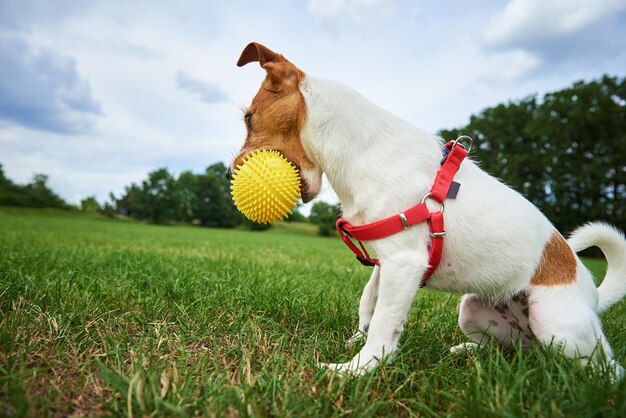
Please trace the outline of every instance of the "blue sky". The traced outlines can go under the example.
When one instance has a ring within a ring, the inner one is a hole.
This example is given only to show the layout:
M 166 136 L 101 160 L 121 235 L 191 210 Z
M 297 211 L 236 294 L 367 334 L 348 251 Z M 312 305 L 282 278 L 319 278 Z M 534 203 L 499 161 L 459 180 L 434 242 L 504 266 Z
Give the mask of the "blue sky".
M 28 182 L 34 172 L 50 174 L 50 186 L 67 200 L 77 204 L 83 196 L 94 195 L 102 202 L 111 190 L 119 195 L 124 186 L 143 179 L 149 171 L 164 166 L 176 173 L 186 170 L 201 171 L 215 161 L 229 161 L 246 136 L 240 113 L 256 92 L 264 75 L 256 64 L 237 69 L 235 64 L 244 45 L 255 40 L 284 55 L 308 74 L 334 79 L 348 85 L 417 126 L 430 132 L 465 125 L 470 115 L 499 102 L 563 88 L 576 80 L 597 78 L 603 74 L 626 76 L 626 0 L 486 0 L 462 1 L 323 0 L 293 1 L 162 1 L 0 0 L 0 161 L 7 175 L 19 183 Z M 327 187 L 320 199 L 334 201 L 334 195 Z

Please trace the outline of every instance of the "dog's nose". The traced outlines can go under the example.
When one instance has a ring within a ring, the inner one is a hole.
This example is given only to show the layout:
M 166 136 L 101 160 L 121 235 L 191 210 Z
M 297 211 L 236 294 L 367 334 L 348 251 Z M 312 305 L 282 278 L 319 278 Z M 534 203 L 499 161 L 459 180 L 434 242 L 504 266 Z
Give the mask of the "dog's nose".
M 230 167 L 229 167 L 226 172 L 225 174 L 226 178 L 230 181 L 232 181 L 233 177 L 232 175 L 232 171 Z

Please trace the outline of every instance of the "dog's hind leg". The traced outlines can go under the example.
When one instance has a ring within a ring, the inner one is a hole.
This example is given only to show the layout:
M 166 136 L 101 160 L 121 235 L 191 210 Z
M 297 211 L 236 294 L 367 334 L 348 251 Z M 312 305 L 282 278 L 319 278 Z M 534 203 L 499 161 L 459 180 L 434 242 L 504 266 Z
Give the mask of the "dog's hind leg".
M 421 278 L 428 267 L 427 252 L 407 252 L 395 253 L 393 257 L 385 258 L 381 265 L 378 291 L 378 295 L 368 331 L 366 342 L 362 349 L 350 362 L 339 364 L 323 364 L 321 365 L 342 373 L 349 373 L 359 375 L 371 370 L 383 361 L 392 359 L 396 349 L 415 295 L 419 288 Z
M 624 368 L 612 358 L 612 350 L 603 332 L 597 311 L 595 299 L 589 297 L 595 289 L 577 282 L 576 284 L 557 286 L 533 286 L 530 290 L 530 324 L 537 338 L 546 346 L 554 346 L 560 348 L 566 356 L 579 359 L 584 366 L 589 363 L 594 367 L 607 367 L 615 381 L 624 377 Z
M 357 332 L 346 341 L 347 346 L 351 346 L 365 339 L 375 309 L 376 301 L 378 297 L 378 292 L 380 272 L 380 267 L 375 265 L 371 276 L 363 291 L 360 301 L 359 310 L 359 327 Z
M 450 352 L 455 352 L 482 347 L 492 338 L 505 347 L 514 347 L 521 342 L 523 349 L 536 340 L 529 324 L 528 296 L 524 293 L 515 294 L 507 303 L 496 303 L 472 294 L 467 294 L 462 297 L 459 309 L 459 326 L 472 342 L 460 344 L 451 348 Z

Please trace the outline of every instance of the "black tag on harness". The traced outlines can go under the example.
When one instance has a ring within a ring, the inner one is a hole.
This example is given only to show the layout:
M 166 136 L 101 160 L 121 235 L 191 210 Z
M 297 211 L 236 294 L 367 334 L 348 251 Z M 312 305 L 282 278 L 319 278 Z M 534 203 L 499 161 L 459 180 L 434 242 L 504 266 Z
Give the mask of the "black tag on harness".
M 452 181 L 446 197 L 450 199 L 455 199 L 458 193 L 460 187 L 460 183 L 453 181 Z

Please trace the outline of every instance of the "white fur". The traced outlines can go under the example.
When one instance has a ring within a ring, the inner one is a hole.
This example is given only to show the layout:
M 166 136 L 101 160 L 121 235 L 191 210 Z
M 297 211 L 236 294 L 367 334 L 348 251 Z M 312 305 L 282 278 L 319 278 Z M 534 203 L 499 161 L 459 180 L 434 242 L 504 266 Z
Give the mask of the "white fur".
M 554 341 L 563 346 L 566 354 L 591 358 L 599 341 L 605 355 L 611 358 L 611 350 L 603 334 L 598 317 L 598 294 L 589 271 L 579 261 L 575 283 L 562 286 L 541 287 L 528 284 L 543 253 L 544 246 L 554 232 L 554 227 L 539 210 L 518 193 L 484 172 L 469 158 L 462 165 L 455 179 L 461 186 L 457 199 L 445 201 L 446 236 L 442 261 L 428 283 L 428 288 L 466 293 L 460 311 L 460 325 L 472 340 L 479 344 L 485 344 L 485 336 L 495 337 L 504 345 L 513 345 L 521 338 L 524 345 L 536 340 L 548 344 Z M 369 223 L 399 213 L 417 203 L 431 187 L 442 156 L 440 139 L 418 129 L 367 100 L 357 93 L 335 82 L 306 76 L 301 87 L 307 107 L 307 122 L 301 137 L 306 154 L 327 177 L 341 201 L 344 215 L 354 225 Z M 428 267 L 429 231 L 425 223 L 384 239 L 370 242 L 381 261 L 364 290 L 359 311 L 359 332 L 349 341 L 354 342 L 367 333 L 367 339 L 360 353 L 347 363 L 326 365 L 338 371 L 360 374 L 370 370 L 386 358 L 392 358 L 421 278 Z M 610 266 L 606 282 L 600 288 L 600 310 L 604 309 L 626 294 L 626 243 L 613 229 L 594 225 L 584 228 L 571 239 L 574 250 L 597 242 L 606 251 Z M 509 301 L 520 292 L 526 292 L 531 306 L 529 318 L 520 318 L 523 306 Z M 524 329 L 530 327 L 535 334 L 525 338 L 523 333 L 512 333 L 518 326 Z M 499 303 L 508 306 L 507 316 L 494 310 Z M 618 375 L 622 370 L 618 363 L 611 363 Z
M 605 277 L 598 289 L 598 311 L 603 312 L 615 303 L 622 299 L 626 292 L 626 243 L 621 233 L 615 228 L 609 225 L 601 223 L 590 223 L 576 230 L 568 240 L 574 251 L 578 252 L 583 250 L 592 246 L 598 246 L 603 252 L 608 262 L 608 269 Z

